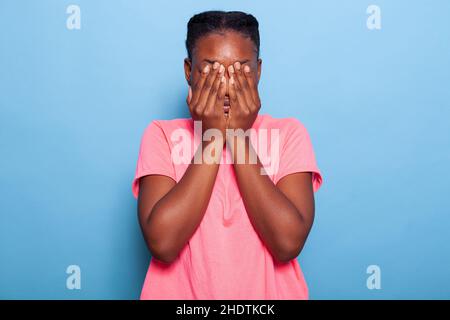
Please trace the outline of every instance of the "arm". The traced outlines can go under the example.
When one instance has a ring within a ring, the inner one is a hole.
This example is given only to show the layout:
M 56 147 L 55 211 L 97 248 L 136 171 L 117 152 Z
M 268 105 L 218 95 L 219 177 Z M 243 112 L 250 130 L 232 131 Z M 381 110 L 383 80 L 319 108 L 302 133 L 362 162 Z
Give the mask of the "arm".
M 138 212 L 140 225 L 147 244 L 153 256 L 162 262 L 170 263 L 174 260 L 190 238 L 200 223 L 207 208 L 218 170 L 223 147 L 223 142 L 219 147 L 215 147 L 216 151 L 211 162 L 198 164 L 193 164 L 194 156 L 184 174 L 178 183 L 166 176 L 156 175 L 145 176 L 140 179 L 140 188 L 138 198 Z M 223 104 L 226 86 L 223 75 L 224 69 L 216 67 L 210 72 L 209 66 L 203 70 L 192 90 L 189 90 L 187 101 L 194 120 L 201 120 L 204 130 L 211 128 L 225 129 L 225 118 L 223 114 Z M 202 148 L 198 148 L 196 153 L 202 152 L 210 143 L 218 143 L 214 140 L 210 142 L 202 142 Z
M 314 220 L 314 200 L 311 173 L 307 172 L 288 175 L 284 177 L 275 185 L 268 175 L 261 175 L 260 170 L 262 166 L 258 158 L 256 164 L 245 163 L 238 164 L 234 155 L 234 167 L 238 183 L 247 212 L 253 225 L 275 259 L 281 262 L 286 262 L 298 256 L 304 245 Z M 249 148 L 253 147 L 248 143 L 244 149 L 248 158 Z
M 215 163 L 211 164 L 195 164 L 191 163 L 180 181 L 176 183 L 172 178 L 160 175 L 150 175 L 141 178 L 138 202 L 139 221 L 146 242 L 153 256 L 162 262 L 169 263 L 173 261 L 195 231 L 201 221 L 208 204 L 216 177 L 219 165 Z M 200 147 L 197 152 L 201 151 Z
M 280 180 L 276 187 L 267 175 L 260 175 L 262 166 L 258 158 L 256 164 L 251 164 L 248 160 L 250 152 L 255 152 L 252 148 L 251 143 L 245 143 L 245 137 L 233 136 L 227 136 L 227 139 L 237 139 L 233 142 L 226 145 L 238 148 L 239 142 L 244 143 L 245 163 L 240 165 L 237 161 L 237 154 L 236 150 L 231 150 L 234 161 L 234 167 L 240 191 L 249 217 L 254 227 L 276 260 L 286 262 L 296 257 L 303 247 L 312 225 L 314 217 L 314 200 L 311 173 L 297 173 L 286 176 Z M 261 106 L 257 87 L 256 74 L 250 70 L 249 66 L 242 67 L 237 61 L 234 66 L 230 66 L 228 70 L 230 74 L 230 101 L 231 105 L 230 128 L 247 130 L 251 128 Z

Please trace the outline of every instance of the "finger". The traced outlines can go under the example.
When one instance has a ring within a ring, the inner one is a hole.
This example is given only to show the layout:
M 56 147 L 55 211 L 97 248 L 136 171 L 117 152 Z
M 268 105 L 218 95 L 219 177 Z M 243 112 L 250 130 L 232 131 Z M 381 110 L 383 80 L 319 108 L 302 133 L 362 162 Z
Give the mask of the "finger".
M 224 102 L 227 89 L 227 83 L 226 78 L 223 74 L 220 80 L 221 81 L 219 89 L 217 96 L 215 111 L 216 112 L 223 114 L 224 114 Z
M 188 87 L 188 93 L 187 100 L 186 100 L 189 105 L 192 99 L 192 89 L 190 85 Z
M 238 108 L 244 115 L 248 115 L 250 112 L 250 108 L 245 97 L 244 93 L 245 92 L 238 87 L 237 87 L 236 91 L 237 101 Z
M 204 112 L 209 96 L 211 89 L 212 88 L 218 72 L 220 64 L 218 62 L 214 62 L 212 69 L 204 83 L 201 94 L 198 101 L 197 106 L 197 114 L 201 114 Z
M 194 107 L 197 104 L 202 91 L 203 86 L 210 72 L 211 66 L 208 64 L 203 68 L 199 78 L 197 80 L 193 85 L 192 90 L 192 94 L 191 103 Z
M 247 65 L 245 66 L 244 67 L 244 73 L 247 80 L 252 99 L 256 108 L 259 109 L 261 105 L 259 94 L 256 81 L 255 82 L 254 74 L 250 71 L 252 71 L 250 67 Z
M 235 69 L 236 79 L 238 84 L 237 88 L 243 91 L 243 94 L 247 100 L 247 94 L 249 99 L 251 96 L 249 90 L 249 86 L 243 71 L 243 66 L 239 63 L 241 62 L 235 62 L 234 65 Z M 251 100 L 247 101 L 250 102 Z
M 192 115 L 193 111 L 193 105 L 191 104 L 192 98 L 192 90 L 190 84 L 188 87 L 188 94 L 186 98 L 186 102 L 188 106 L 191 113 Z
M 245 95 L 245 91 L 243 89 L 243 82 L 244 84 L 241 68 L 241 64 L 237 61 L 234 65 L 234 85 L 236 93 L 237 100 L 237 104 L 239 107 L 239 109 L 246 113 L 250 111 Z
M 205 116 L 207 114 L 211 115 L 215 110 L 216 103 L 219 90 L 223 77 L 224 69 L 223 65 L 220 65 L 219 70 L 209 93 L 209 95 L 205 108 L 204 112 Z
M 232 65 L 231 67 L 230 65 L 228 69 L 229 73 L 229 79 L 228 88 L 229 94 L 230 104 L 232 107 L 237 104 L 237 98 L 235 84 L 234 73 Z M 231 112 L 231 107 L 230 110 Z
M 220 107 L 223 108 L 225 97 L 227 89 L 227 83 L 226 78 L 224 75 L 224 71 L 221 78 L 221 82 L 217 96 L 217 100 L 216 104 Z M 220 110 L 222 110 L 221 108 Z

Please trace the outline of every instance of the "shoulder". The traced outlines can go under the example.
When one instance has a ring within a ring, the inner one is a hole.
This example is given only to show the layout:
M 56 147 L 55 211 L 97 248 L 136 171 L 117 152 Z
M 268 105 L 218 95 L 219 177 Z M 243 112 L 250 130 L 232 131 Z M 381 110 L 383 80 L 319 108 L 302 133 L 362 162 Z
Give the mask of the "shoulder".
M 163 136 L 169 136 L 174 130 L 181 129 L 191 130 L 192 124 L 192 118 L 175 118 L 177 119 L 163 120 L 152 120 L 146 127 L 143 134 L 143 138 L 149 138 L 156 135 Z

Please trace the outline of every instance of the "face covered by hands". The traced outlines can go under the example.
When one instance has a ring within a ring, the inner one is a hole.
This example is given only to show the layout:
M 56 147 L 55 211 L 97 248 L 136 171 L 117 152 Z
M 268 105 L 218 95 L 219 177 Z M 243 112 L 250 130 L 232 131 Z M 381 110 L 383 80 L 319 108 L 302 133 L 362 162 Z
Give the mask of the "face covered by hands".
M 202 127 L 203 131 L 213 128 L 218 129 L 224 134 L 226 129 L 239 129 L 246 130 L 251 128 L 261 107 L 261 103 L 258 91 L 255 70 L 251 70 L 250 66 L 236 62 L 226 67 L 217 61 L 213 63 L 205 65 L 202 70 L 201 75 L 189 88 L 187 102 L 193 119 L 202 121 Z

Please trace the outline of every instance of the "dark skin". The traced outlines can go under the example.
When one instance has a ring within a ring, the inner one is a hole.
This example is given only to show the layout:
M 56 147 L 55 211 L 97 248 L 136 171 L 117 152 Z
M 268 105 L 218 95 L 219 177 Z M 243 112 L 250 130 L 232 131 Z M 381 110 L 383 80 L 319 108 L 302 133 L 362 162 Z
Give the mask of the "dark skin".
M 190 87 L 187 102 L 193 119 L 202 121 L 203 130 L 215 128 L 225 133 L 226 128 L 245 130 L 252 127 L 261 105 L 257 88 L 261 73 L 262 60 L 258 59 L 253 41 L 231 30 L 220 34 L 214 33 L 204 36 L 197 41 L 191 60 L 186 58 L 184 64 L 186 79 Z M 304 245 L 314 220 L 314 198 L 311 173 L 307 172 L 296 173 L 285 176 L 275 185 L 268 175 L 260 174 L 262 165 L 258 157 L 257 163 L 240 163 L 236 162 L 237 152 L 230 149 L 234 162 L 233 166 L 246 211 L 255 230 L 274 258 L 279 263 L 286 263 L 298 256 Z M 164 263 L 172 263 L 189 240 L 200 223 L 207 208 L 219 167 L 219 161 L 197 164 L 192 160 L 183 176 L 178 183 L 169 177 L 161 175 L 149 175 L 141 178 L 138 200 L 138 211 L 141 228 L 147 244 L 154 258 Z M 244 151 L 247 159 L 253 147 L 250 143 L 245 143 Z M 218 160 L 222 156 L 223 148 L 218 148 L 214 156 Z M 225 113 L 224 102 L 227 98 L 230 103 L 229 112 Z M 222 141 L 234 139 L 235 144 L 244 138 L 233 136 Z M 215 142 L 203 142 L 203 151 L 208 144 Z

